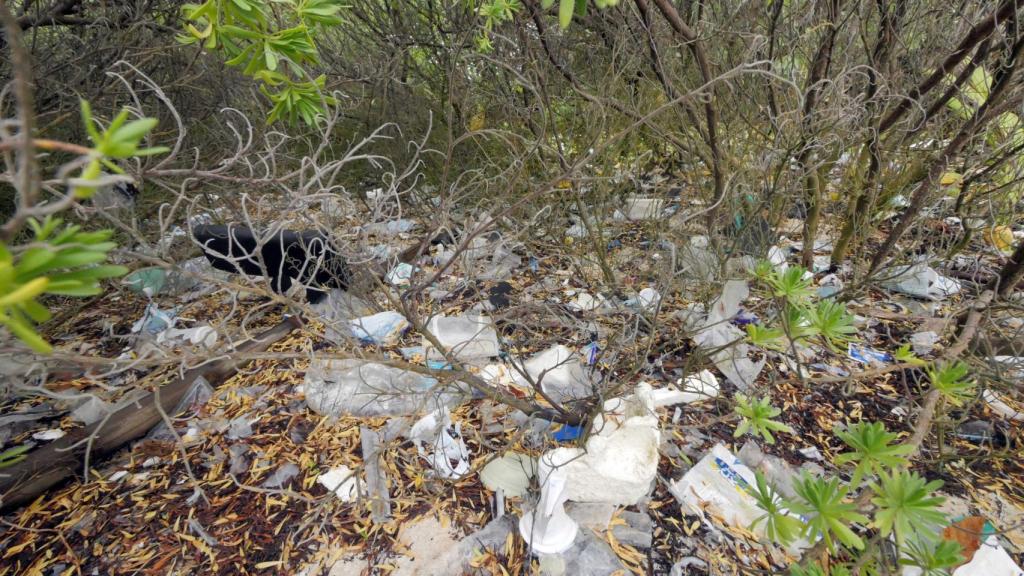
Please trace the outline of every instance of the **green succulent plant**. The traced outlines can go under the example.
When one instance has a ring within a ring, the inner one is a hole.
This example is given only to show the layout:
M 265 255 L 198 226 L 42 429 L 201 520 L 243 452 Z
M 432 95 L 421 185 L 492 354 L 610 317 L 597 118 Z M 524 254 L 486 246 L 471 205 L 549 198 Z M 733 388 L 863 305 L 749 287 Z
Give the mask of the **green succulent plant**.
M 961 406 L 974 395 L 975 387 L 974 381 L 968 377 L 970 370 L 967 364 L 961 361 L 927 367 L 926 371 L 933 387 L 939 391 L 946 400 L 955 406 Z
M 948 576 L 951 569 L 960 564 L 963 560 L 961 545 L 957 541 L 947 540 L 916 539 L 918 540 L 910 540 L 902 550 L 906 557 L 899 559 L 899 564 L 906 566 L 912 566 L 921 569 L 921 576 Z
M 845 306 L 833 300 L 821 300 L 809 315 L 810 323 L 819 335 L 834 349 L 838 349 L 853 340 L 857 331 L 854 325 L 854 317 L 847 312 Z
M 853 523 L 868 524 L 870 519 L 858 512 L 855 503 L 847 501 L 848 486 L 843 486 L 839 478 L 816 478 L 806 474 L 795 482 L 794 489 L 799 498 L 791 504 L 792 510 L 809 518 L 802 534 L 809 539 L 820 534 L 829 550 L 834 550 L 834 541 L 837 540 L 845 546 L 859 550 L 864 549 L 864 541 L 850 528 Z
M 928 365 L 926 361 L 918 357 L 912 350 L 910 344 L 904 344 L 897 349 L 893 354 L 894 359 L 899 362 L 919 366 L 923 366 Z
M 784 345 L 785 334 L 781 329 L 768 326 L 761 324 L 747 324 L 746 331 L 751 344 L 764 348 L 775 349 L 782 349 Z
M 854 488 L 858 487 L 863 477 L 868 474 L 877 474 L 886 469 L 906 465 L 907 461 L 904 457 L 913 451 L 913 447 L 908 445 L 892 445 L 891 443 L 897 438 L 897 434 L 888 432 L 882 422 L 860 422 L 849 426 L 848 430 L 836 430 L 835 434 L 851 448 L 851 452 L 843 453 L 836 457 L 835 463 L 840 466 L 851 462 L 856 464 L 850 483 Z
M 125 172 L 111 160 L 154 155 L 166 152 L 170 149 L 163 147 L 139 148 L 141 141 L 157 124 L 157 118 L 144 118 L 128 121 L 129 111 L 125 108 L 113 119 L 104 131 L 98 130 L 89 103 L 81 99 L 80 104 L 81 118 L 93 147 L 89 155 L 89 159 L 82 171 L 80 179 L 87 181 L 97 180 L 101 175 L 104 167 L 119 175 Z M 82 199 L 89 198 L 96 188 L 86 183 L 75 187 L 72 191 L 76 197 Z
M 772 431 L 792 433 L 792 428 L 785 424 L 772 419 L 780 414 L 781 410 L 771 405 L 769 398 L 752 399 L 742 394 L 737 394 L 735 411 L 741 418 L 741 422 L 734 432 L 734 437 L 739 437 L 749 432 L 754 435 L 762 437 L 767 444 L 774 444 L 775 440 Z
M 945 516 L 938 508 L 946 499 L 932 495 L 944 483 L 940 480 L 928 481 L 915 473 L 906 470 L 889 473 L 883 472 L 879 474 L 879 482 L 869 485 L 875 494 L 871 501 L 878 507 L 873 524 L 879 529 L 880 534 L 885 537 L 894 532 L 898 544 L 902 546 L 914 532 L 926 537 L 935 535 L 935 527 L 945 524 Z
M 769 485 L 760 471 L 756 471 L 756 489 L 754 496 L 758 507 L 766 513 L 754 520 L 751 526 L 753 528 L 764 521 L 766 536 L 774 542 L 787 545 L 794 541 L 800 534 L 803 528 L 803 523 L 799 518 L 789 513 L 786 503 L 773 487 Z
M 801 301 L 809 298 L 812 294 L 810 279 L 805 278 L 806 269 L 799 266 L 793 266 L 781 271 L 777 270 L 767 278 L 767 282 L 772 289 L 775 296 L 785 298 L 791 301 Z
M 782 314 L 781 321 L 784 333 L 792 340 L 795 341 L 808 339 L 818 335 L 818 329 L 813 320 L 813 312 L 803 306 L 793 302 L 787 302 Z

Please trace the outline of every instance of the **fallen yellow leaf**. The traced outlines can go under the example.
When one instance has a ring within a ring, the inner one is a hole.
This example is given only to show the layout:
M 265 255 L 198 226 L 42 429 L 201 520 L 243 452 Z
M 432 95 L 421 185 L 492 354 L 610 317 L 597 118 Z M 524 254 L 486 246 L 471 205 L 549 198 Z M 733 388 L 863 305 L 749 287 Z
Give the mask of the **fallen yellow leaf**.
M 1012 250 L 1014 238 L 1011 227 L 999 225 L 985 230 L 984 235 L 985 240 L 998 250 L 1002 252 L 1007 252 Z
M 959 173 L 953 172 L 946 172 L 941 176 L 940 180 L 940 184 L 944 186 L 948 186 L 961 183 L 962 181 L 962 177 Z

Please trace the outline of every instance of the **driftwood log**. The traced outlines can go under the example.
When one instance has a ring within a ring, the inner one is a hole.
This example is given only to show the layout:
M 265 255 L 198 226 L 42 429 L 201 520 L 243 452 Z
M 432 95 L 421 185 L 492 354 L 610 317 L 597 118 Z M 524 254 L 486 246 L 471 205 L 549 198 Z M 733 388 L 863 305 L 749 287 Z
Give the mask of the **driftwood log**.
M 28 458 L 12 466 L 0 470 L 0 511 L 8 511 L 33 499 L 51 487 L 81 471 L 87 450 L 91 461 L 114 451 L 127 443 L 143 436 L 163 419 L 156 405 L 156 395 L 151 392 L 139 400 L 126 405 L 104 420 L 72 432 L 62 438 L 28 454 Z M 235 372 L 244 361 L 233 354 L 225 359 L 187 371 L 184 376 L 160 388 L 159 399 L 163 411 L 169 415 L 187 393 L 195 380 L 202 376 L 214 387 Z M 298 318 L 292 317 L 265 331 L 253 340 L 243 344 L 236 349 L 236 354 L 265 351 L 270 345 L 280 340 L 299 325 Z M 92 443 L 87 441 L 92 435 Z

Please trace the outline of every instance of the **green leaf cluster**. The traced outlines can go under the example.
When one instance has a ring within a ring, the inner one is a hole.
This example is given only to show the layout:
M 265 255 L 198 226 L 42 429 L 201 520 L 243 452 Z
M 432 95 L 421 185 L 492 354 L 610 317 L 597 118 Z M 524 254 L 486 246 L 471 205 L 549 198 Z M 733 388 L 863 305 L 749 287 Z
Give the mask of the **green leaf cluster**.
M 891 473 L 883 472 L 879 474 L 879 481 L 870 485 L 876 496 L 871 500 L 878 508 L 875 514 L 874 524 L 883 537 L 895 532 L 897 543 L 903 546 L 913 534 L 930 539 L 938 536 L 934 530 L 945 522 L 945 516 L 938 508 L 946 499 L 930 495 L 944 484 L 941 480 L 927 481 L 913 472 L 904 470 Z
M 735 411 L 741 418 L 741 422 L 734 432 L 734 437 L 739 437 L 749 432 L 754 435 L 762 437 L 768 444 L 774 444 L 775 440 L 772 432 L 783 432 L 792 433 L 790 426 L 772 419 L 781 413 L 780 409 L 771 405 L 767 397 L 756 399 L 752 399 L 742 394 L 737 394 Z
M 906 468 L 908 463 L 905 457 L 912 451 L 909 446 L 892 444 L 897 435 L 887 432 L 882 423 L 861 422 L 835 433 L 854 450 L 836 457 L 835 463 L 839 465 L 855 462 L 857 466 L 852 483 L 846 483 L 838 476 L 817 478 L 806 473 L 794 483 L 795 498 L 781 497 L 760 472 L 756 472 L 756 490 L 750 491 L 763 514 L 752 523 L 751 529 L 763 523 L 766 536 L 775 542 L 787 545 L 802 537 L 810 543 L 820 537 L 831 552 L 839 544 L 850 552 L 867 554 L 869 561 L 864 567 L 869 573 L 876 573 L 871 565 L 878 558 L 867 547 L 856 526 L 876 529 L 879 538 L 893 536 L 899 550 L 900 564 L 918 566 L 927 574 L 946 574 L 945 570 L 959 562 L 960 548 L 955 543 L 939 542 L 937 529 L 946 523 L 945 514 L 938 508 L 945 500 L 935 493 L 944 484 L 938 480 L 929 481 Z M 870 519 L 850 495 L 863 476 L 870 473 L 877 473 L 877 481 L 867 484 L 874 508 Z M 833 565 L 830 572 L 817 565 L 791 568 L 791 574 L 848 574 L 840 565 Z
M 111 160 L 153 155 L 167 152 L 169 148 L 163 147 L 140 148 L 140 143 L 157 124 L 156 118 L 143 118 L 129 121 L 129 110 L 123 109 L 103 131 L 99 130 L 92 114 L 91 108 L 87 101 L 81 99 L 80 104 L 81 117 L 90 140 L 93 144 L 88 161 L 80 176 L 80 180 L 89 181 L 98 179 L 101 175 L 104 167 L 120 175 L 124 171 Z M 77 198 L 84 199 L 90 197 L 95 192 L 95 187 L 85 183 L 74 188 L 73 193 Z
M 789 513 L 788 504 L 766 480 L 761 472 L 756 471 L 756 490 L 753 495 L 758 505 L 765 513 L 753 521 L 752 528 L 763 522 L 765 523 L 765 534 L 773 541 L 787 545 L 794 541 L 802 532 L 803 524 L 799 518 Z
M 41 223 L 35 220 L 28 220 L 34 235 L 33 241 L 17 250 L 17 256 L 5 244 L 0 244 L 0 295 L 0 323 L 33 349 L 42 353 L 49 353 L 52 347 L 35 332 L 34 325 L 49 320 L 51 313 L 37 299 L 44 294 L 68 296 L 89 296 L 101 293 L 100 280 L 120 276 L 128 272 L 126 267 L 102 264 L 116 244 L 109 241 L 112 231 L 84 232 L 78 225 L 60 226 L 64 223 L 58 218 L 49 217 Z
M 948 576 L 950 570 L 963 562 L 961 545 L 957 541 L 947 540 L 918 539 L 909 541 L 904 549 L 906 557 L 899 560 L 900 565 L 919 567 L 922 571 L 922 576 Z
M 836 457 L 835 463 L 840 466 L 849 463 L 857 464 L 850 483 L 855 489 L 866 474 L 880 474 L 884 469 L 907 465 L 907 461 L 904 457 L 914 450 L 910 445 L 892 445 L 891 442 L 896 439 L 897 434 L 888 432 L 882 422 L 860 422 L 850 426 L 847 430 L 836 430 L 835 434 L 853 450 Z
M 748 336 L 752 344 L 766 348 L 785 349 L 783 336 L 794 342 L 816 338 L 834 350 L 839 350 L 856 337 L 856 329 L 853 317 L 841 303 L 828 298 L 812 304 L 811 299 L 813 293 L 810 280 L 806 277 L 806 270 L 798 265 L 779 270 L 766 261 L 761 261 L 753 271 L 754 278 L 768 287 L 773 297 L 779 299 L 778 328 L 764 326 L 755 328 L 747 327 Z
M 864 542 L 851 528 L 852 523 L 867 524 L 869 519 L 858 512 L 856 504 L 847 500 L 848 486 L 844 486 L 839 478 L 816 478 L 806 474 L 793 485 L 799 499 L 791 503 L 793 511 L 805 515 L 808 519 L 803 531 L 804 537 L 812 538 L 819 533 L 830 550 L 834 550 L 834 541 L 837 540 L 845 546 L 859 550 L 864 549 Z
M 938 390 L 949 403 L 955 406 L 961 406 L 974 395 L 975 385 L 973 380 L 969 378 L 969 367 L 962 360 L 950 363 L 931 366 L 925 369 L 933 387 Z
M 300 119 L 308 125 L 314 125 L 317 118 L 326 113 L 326 107 L 337 105 L 336 100 L 325 93 L 325 76 L 310 80 L 305 68 L 321 63 L 315 35 L 320 28 L 339 25 L 343 21 L 338 14 L 345 6 L 338 0 L 274 0 L 276 18 L 267 18 L 271 10 L 265 0 L 207 0 L 201 4 L 186 4 L 183 8 L 186 34 L 178 37 L 180 42 L 188 44 L 201 44 L 205 49 L 221 51 L 227 65 L 241 69 L 243 73 L 261 82 L 260 89 L 273 103 L 267 122 L 285 120 L 293 124 Z

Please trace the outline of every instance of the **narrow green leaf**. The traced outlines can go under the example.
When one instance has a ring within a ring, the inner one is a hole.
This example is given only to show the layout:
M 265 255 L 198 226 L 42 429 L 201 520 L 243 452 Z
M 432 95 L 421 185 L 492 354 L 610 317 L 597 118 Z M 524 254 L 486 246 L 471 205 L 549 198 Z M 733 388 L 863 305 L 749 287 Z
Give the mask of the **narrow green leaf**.
M 575 6 L 575 0 L 560 0 L 559 13 L 559 22 L 560 26 L 563 30 L 568 28 L 572 19 Z

